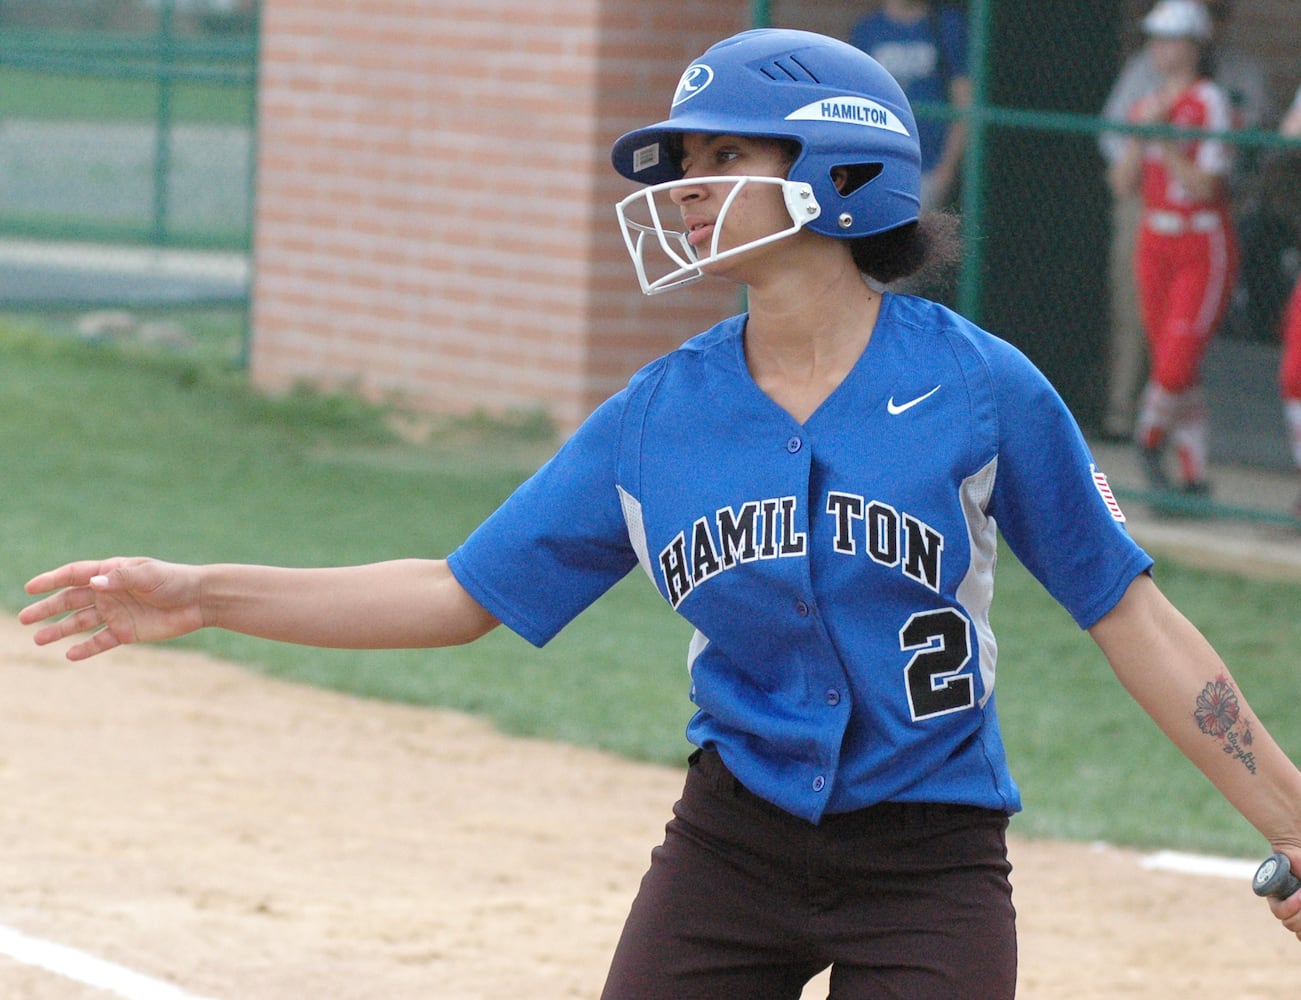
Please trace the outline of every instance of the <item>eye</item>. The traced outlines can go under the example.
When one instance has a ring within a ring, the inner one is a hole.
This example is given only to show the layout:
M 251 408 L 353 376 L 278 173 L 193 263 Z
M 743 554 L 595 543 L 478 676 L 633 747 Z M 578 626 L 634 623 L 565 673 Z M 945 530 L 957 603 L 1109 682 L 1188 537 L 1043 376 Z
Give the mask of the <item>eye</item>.
M 714 162 L 720 166 L 724 166 L 733 162 L 741 158 L 742 154 L 739 148 L 732 146 L 723 146 L 715 150 L 712 157 Z

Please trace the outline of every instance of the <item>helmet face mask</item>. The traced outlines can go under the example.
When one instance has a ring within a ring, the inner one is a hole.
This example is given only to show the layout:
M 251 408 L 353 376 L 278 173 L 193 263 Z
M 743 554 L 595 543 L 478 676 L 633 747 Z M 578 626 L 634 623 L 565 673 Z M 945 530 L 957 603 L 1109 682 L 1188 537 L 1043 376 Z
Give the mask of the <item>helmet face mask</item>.
M 705 269 L 711 265 L 792 235 L 820 216 L 821 209 L 809 185 L 775 177 L 737 175 L 672 180 L 645 188 L 624 198 L 616 207 L 623 236 L 644 293 L 650 295 L 665 292 L 693 282 L 705 276 Z M 779 186 L 791 225 L 724 250 L 723 238 L 727 217 L 737 199 L 746 189 L 766 185 Z M 715 219 L 707 250 L 702 254 L 690 241 L 688 233 L 665 225 L 666 217 L 680 222 L 677 206 L 663 203 L 672 191 L 686 187 L 727 184 L 732 187 L 724 196 Z
M 673 150 L 685 133 L 777 139 L 799 146 L 785 180 L 806 187 L 816 212 L 811 218 L 792 210 L 792 229 L 782 237 L 804 228 L 835 238 L 853 239 L 893 229 L 916 220 L 919 214 L 920 154 L 912 112 L 897 82 L 872 58 L 847 43 L 809 32 L 781 29 L 758 29 L 736 35 L 713 46 L 682 73 L 668 120 L 624 135 L 613 145 L 613 166 L 626 178 L 654 187 L 683 177 Z M 698 268 L 674 237 L 654 235 L 659 250 L 676 246 L 681 257 L 676 266 Z M 636 264 L 648 244 L 625 228 L 625 240 Z M 619 214 L 622 226 L 635 196 L 620 203 Z M 657 291 L 686 282 L 651 279 Z M 855 177 L 857 182 L 838 186 L 836 177 Z M 639 277 L 644 277 L 644 264 L 638 264 Z

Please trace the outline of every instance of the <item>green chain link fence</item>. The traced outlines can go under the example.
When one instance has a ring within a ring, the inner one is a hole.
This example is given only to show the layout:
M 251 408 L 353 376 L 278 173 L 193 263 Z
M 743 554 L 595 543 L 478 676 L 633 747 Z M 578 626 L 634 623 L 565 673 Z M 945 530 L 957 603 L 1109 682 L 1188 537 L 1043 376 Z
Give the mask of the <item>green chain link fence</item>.
M 255 0 L 0 0 L 0 239 L 99 241 L 107 245 L 248 255 L 252 237 L 258 5 Z M 1099 114 L 1125 58 L 1141 40 L 1136 25 L 1149 5 L 1145 0 L 966 0 L 975 101 L 965 116 L 971 134 L 960 199 L 968 252 L 951 297 L 963 312 L 1022 346 L 1056 384 L 1086 426 L 1100 426 L 1105 405 L 1111 316 L 1110 245 L 1113 216 L 1098 139 L 1109 127 Z M 1238 206 L 1244 232 L 1244 277 L 1232 314 L 1208 361 L 1208 381 L 1233 419 L 1217 421 L 1217 432 L 1234 431 L 1217 449 L 1260 464 L 1287 465 L 1273 385 L 1282 299 L 1301 266 L 1297 220 L 1301 213 L 1301 143 L 1280 138 L 1274 126 L 1301 81 L 1301 29 L 1291 0 L 1236 4 L 1236 43 L 1253 51 L 1268 73 L 1274 103 L 1268 122 L 1227 136 L 1251 168 L 1240 183 Z M 875 3 L 754 0 L 751 21 L 841 34 Z M 199 283 L 175 290 L 173 305 L 246 297 L 246 285 Z M 918 116 L 954 117 L 947 106 L 918 104 Z
M 177 247 L 247 250 L 251 241 L 256 49 L 254 10 L 241 18 L 188 4 L 179 9 L 175 0 L 148 5 L 0 2 L 0 231 L 11 234 L 88 239 Z
M 190 347 L 200 341 L 241 364 L 247 340 L 248 262 L 253 230 L 258 6 L 251 0 L 0 0 L 0 259 L 0 311 L 43 314 L 44 321 L 91 338 L 130 336 Z

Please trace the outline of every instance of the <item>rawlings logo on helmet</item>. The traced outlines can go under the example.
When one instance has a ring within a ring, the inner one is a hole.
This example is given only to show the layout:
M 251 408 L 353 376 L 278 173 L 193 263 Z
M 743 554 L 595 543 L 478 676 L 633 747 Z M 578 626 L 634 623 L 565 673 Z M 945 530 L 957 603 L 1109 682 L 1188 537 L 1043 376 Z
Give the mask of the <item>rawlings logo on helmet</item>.
M 690 65 L 680 78 L 672 103 L 672 107 L 676 107 L 706 89 L 714 80 L 714 72 L 708 65 L 701 63 Z

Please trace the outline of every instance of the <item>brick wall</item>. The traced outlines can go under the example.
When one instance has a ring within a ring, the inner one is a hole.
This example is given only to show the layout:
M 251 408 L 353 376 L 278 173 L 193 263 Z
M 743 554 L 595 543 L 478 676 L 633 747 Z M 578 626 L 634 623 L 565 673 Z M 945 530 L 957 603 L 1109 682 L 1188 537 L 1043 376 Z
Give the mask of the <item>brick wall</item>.
M 545 410 L 562 429 L 573 426 L 642 364 L 736 308 L 737 291 L 721 284 L 649 299 L 642 296 L 616 224 L 612 205 L 633 187 L 609 167 L 609 145 L 623 131 L 664 117 L 679 73 L 709 43 L 749 24 L 745 2 L 611 2 L 568 0 L 264 0 L 251 372 L 258 385 L 278 391 L 305 380 L 441 412 Z

